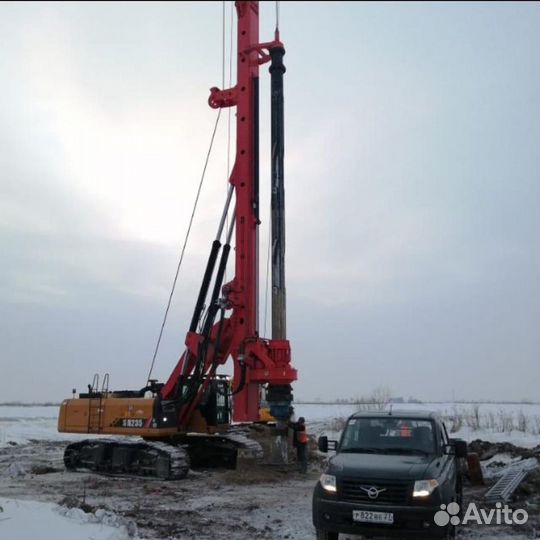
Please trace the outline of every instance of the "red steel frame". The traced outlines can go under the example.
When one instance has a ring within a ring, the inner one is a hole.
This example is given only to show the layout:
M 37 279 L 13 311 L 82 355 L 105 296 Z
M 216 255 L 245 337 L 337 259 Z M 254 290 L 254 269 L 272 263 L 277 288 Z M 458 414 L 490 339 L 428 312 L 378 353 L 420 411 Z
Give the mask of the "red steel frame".
M 229 180 L 234 187 L 236 199 L 235 228 L 235 277 L 221 289 L 233 314 L 224 323 L 219 350 L 211 350 L 206 361 L 205 372 L 210 373 L 212 361 L 216 360 L 223 365 L 231 355 L 234 363 L 234 380 L 238 390 L 234 393 L 233 420 L 238 421 L 258 421 L 260 403 L 259 390 L 261 384 L 286 385 L 297 379 L 297 373 L 290 363 L 291 356 L 289 340 L 262 339 L 258 333 L 258 186 L 258 84 L 259 66 L 271 60 L 268 51 L 273 47 L 282 47 L 277 30 L 273 42 L 259 43 L 259 1 L 237 1 L 238 33 L 237 84 L 232 88 L 223 90 L 212 88 L 208 104 L 213 108 L 236 107 L 236 158 Z M 183 372 L 188 375 L 195 366 L 201 334 L 189 332 L 186 338 L 188 365 Z M 171 397 L 186 358 L 185 352 L 160 393 L 165 400 Z M 180 425 L 186 425 L 193 411 L 201 399 L 209 379 L 208 378 L 196 399 L 184 407 L 180 417 Z M 217 323 L 211 335 L 215 339 Z M 238 388 L 243 377 L 245 384 Z

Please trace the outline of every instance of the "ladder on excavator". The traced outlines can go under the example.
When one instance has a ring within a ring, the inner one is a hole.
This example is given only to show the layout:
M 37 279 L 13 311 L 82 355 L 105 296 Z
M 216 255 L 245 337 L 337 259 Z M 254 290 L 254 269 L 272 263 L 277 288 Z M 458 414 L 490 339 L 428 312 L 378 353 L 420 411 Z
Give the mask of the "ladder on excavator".
M 103 426 L 103 398 L 108 394 L 109 375 L 107 372 L 104 376 L 101 391 L 99 391 L 99 375 L 95 373 L 89 394 L 88 417 L 87 433 L 101 433 Z

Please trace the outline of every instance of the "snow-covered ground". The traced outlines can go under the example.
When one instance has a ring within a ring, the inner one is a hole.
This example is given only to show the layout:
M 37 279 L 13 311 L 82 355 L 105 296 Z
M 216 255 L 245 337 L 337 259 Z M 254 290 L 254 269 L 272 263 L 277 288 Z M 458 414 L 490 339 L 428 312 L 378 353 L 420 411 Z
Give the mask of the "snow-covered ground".
M 33 418 L 29 417 L 23 418 L 11 418 L 7 420 L 1 417 L 1 410 L 0 413 L 0 447 L 11 442 L 24 443 L 32 439 L 36 440 L 61 439 L 70 440 L 76 438 L 76 435 L 59 433 L 57 432 L 56 423 L 56 418 Z
M 21 443 L 25 443 L 31 440 L 72 440 L 78 438 L 78 435 L 58 433 L 57 428 L 58 407 L 54 406 L 0 406 L 0 447 L 12 442 Z
M 47 538 L 104 539 L 133 538 L 136 533 L 142 538 L 165 538 L 215 540 L 260 538 L 269 540 L 286 538 L 300 540 L 315 537 L 311 519 L 311 493 L 320 473 L 320 464 L 314 461 L 307 477 L 295 473 L 283 475 L 272 470 L 246 472 L 209 470 L 191 472 L 188 478 L 178 483 L 152 480 L 103 477 L 87 472 L 65 472 L 62 461 L 65 440 L 79 438 L 71 434 L 59 434 L 56 429 L 58 407 L 22 407 L 0 406 L 0 507 L 0 540 L 14 539 L 43 540 Z M 357 405 L 295 404 L 296 415 L 307 418 L 310 434 L 315 436 L 323 432 L 336 437 L 345 418 L 357 410 Z M 504 432 L 486 428 L 475 430 L 466 425 L 470 418 L 455 435 L 465 438 L 512 442 L 516 445 L 533 447 L 539 444 L 538 435 L 532 432 L 515 430 Z M 527 426 L 533 429 L 539 413 L 537 405 L 512 405 L 491 404 L 479 406 L 478 417 L 487 422 L 490 411 L 494 417 L 509 418 L 517 425 L 520 415 L 527 418 Z M 460 415 L 465 419 L 475 412 L 472 405 L 434 404 L 411 405 L 407 404 L 393 409 L 437 409 L 443 416 Z M 523 536 L 523 531 L 505 528 L 499 531 L 465 530 L 461 538 L 524 540 L 534 536 Z M 500 453 L 485 462 L 486 477 L 494 477 L 506 467 L 516 463 L 519 457 Z M 88 512 L 64 506 L 66 497 L 85 502 L 91 507 Z
M 0 540 L 49 540 L 53 538 L 59 540 L 118 540 L 128 538 L 128 532 L 125 526 L 119 522 L 117 517 L 113 514 L 104 510 L 98 511 L 94 514 L 85 513 L 80 508 L 68 508 L 49 503 L 11 499 L 0 497 Z
M 392 406 L 395 411 L 417 409 L 438 411 L 445 419 L 450 430 L 453 418 L 461 418 L 462 426 L 451 435 L 469 441 L 480 439 L 492 442 L 510 442 L 518 446 L 531 448 L 540 444 L 540 404 L 511 404 L 491 403 L 478 405 L 477 414 L 480 428 L 468 426 L 475 424 L 475 404 L 429 403 L 422 404 L 401 404 Z M 86 436 L 58 433 L 56 425 L 58 412 L 58 406 L 0 406 L 0 447 L 10 442 L 24 443 L 30 440 L 72 440 Z M 296 403 L 295 408 L 296 417 L 304 416 L 309 426 L 313 426 L 312 432 L 317 435 L 324 429 L 329 430 L 334 419 L 344 419 L 358 410 L 360 406 L 351 404 L 308 404 Z
M 394 411 L 411 410 L 426 410 L 435 411 L 444 416 L 452 416 L 456 411 L 464 416 L 471 414 L 475 406 L 478 405 L 479 415 L 483 417 L 491 413 L 497 417 L 502 413 L 510 414 L 516 419 L 521 412 L 530 419 L 540 418 L 540 404 L 536 403 L 482 403 L 478 404 L 472 403 L 430 402 L 422 403 L 400 403 L 391 405 Z M 363 405 L 353 404 L 299 403 L 293 403 L 296 416 L 305 416 L 313 420 L 324 420 L 337 417 L 346 417 L 364 407 Z
M 393 411 L 412 410 L 428 410 L 437 412 L 444 418 L 449 431 L 453 426 L 460 428 L 451 432 L 451 436 L 469 441 L 480 439 L 492 442 L 510 442 L 519 447 L 532 448 L 540 445 L 540 404 L 517 404 L 487 403 L 478 405 L 471 403 L 433 403 L 411 404 L 393 404 Z M 304 416 L 308 424 L 313 425 L 315 433 L 331 430 L 333 419 L 344 419 L 359 410 L 361 406 L 353 404 L 295 404 L 295 413 L 297 417 Z M 333 430 L 334 437 L 337 432 Z

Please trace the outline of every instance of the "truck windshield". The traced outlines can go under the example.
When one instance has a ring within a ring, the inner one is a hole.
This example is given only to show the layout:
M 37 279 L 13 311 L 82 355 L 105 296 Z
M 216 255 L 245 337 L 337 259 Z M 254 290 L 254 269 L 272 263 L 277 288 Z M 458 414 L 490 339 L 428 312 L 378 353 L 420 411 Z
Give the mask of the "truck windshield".
M 348 421 L 343 433 L 339 450 L 341 452 L 378 453 L 413 454 L 435 454 L 435 440 L 432 421 L 428 420 L 388 417 L 378 418 L 353 418 Z

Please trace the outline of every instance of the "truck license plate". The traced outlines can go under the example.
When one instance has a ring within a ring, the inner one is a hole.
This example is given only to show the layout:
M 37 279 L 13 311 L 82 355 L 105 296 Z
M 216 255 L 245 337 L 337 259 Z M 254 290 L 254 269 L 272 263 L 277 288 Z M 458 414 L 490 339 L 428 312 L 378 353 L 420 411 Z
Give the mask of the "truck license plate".
M 394 517 L 393 513 L 381 512 L 376 512 L 360 510 L 353 510 L 353 520 L 357 522 L 381 523 L 392 524 L 394 523 Z

